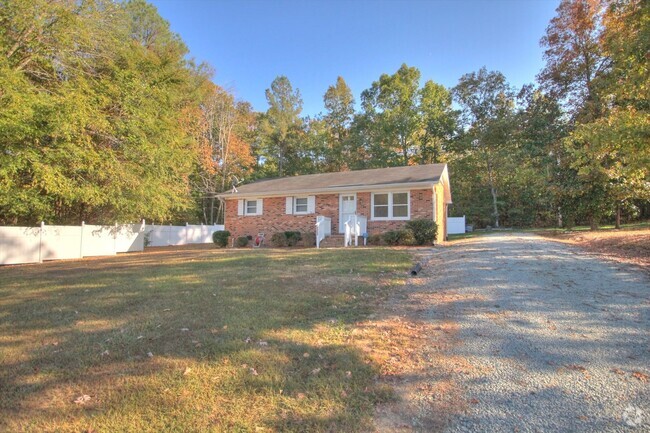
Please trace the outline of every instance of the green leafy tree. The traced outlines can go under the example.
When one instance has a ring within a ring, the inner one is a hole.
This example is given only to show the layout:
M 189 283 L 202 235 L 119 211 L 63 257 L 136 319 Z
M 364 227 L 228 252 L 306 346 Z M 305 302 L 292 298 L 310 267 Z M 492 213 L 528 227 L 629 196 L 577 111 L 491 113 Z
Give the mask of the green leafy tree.
M 420 138 L 418 160 L 422 164 L 445 162 L 446 160 L 445 151 L 446 153 L 445 145 L 452 141 L 456 133 L 459 113 L 452 106 L 452 97 L 451 93 L 448 89 L 441 85 L 430 80 L 428 80 L 420 91 L 419 112 L 422 122 L 422 126 Z
M 380 141 L 373 143 L 373 156 L 380 156 L 382 165 L 408 165 L 417 151 L 418 134 L 421 127 L 421 119 L 419 115 L 419 87 L 420 71 L 416 68 L 403 64 L 394 75 L 382 74 L 378 81 L 373 82 L 371 87 L 363 92 L 361 96 L 363 108 L 368 117 L 373 119 L 374 127 L 378 128 Z M 382 151 L 377 151 L 380 146 Z
M 102 0 L 84 2 L 50 1 L 27 2 L 7 0 L 0 9 L 0 79 L 3 85 L 0 94 L 0 216 L 2 223 L 33 224 L 41 218 L 52 222 L 108 222 L 146 218 L 162 221 L 191 206 L 188 180 L 197 144 L 184 129 L 182 121 L 189 107 L 197 104 L 197 93 L 208 74 L 186 59 L 187 49 L 152 6 L 140 0 L 118 3 Z
M 335 85 L 329 86 L 323 98 L 326 111 L 327 111 L 323 119 L 329 130 L 330 137 L 327 152 L 327 165 L 326 169 L 330 171 L 339 171 L 347 167 L 350 161 L 351 153 L 348 144 L 349 131 L 354 115 L 354 107 L 355 101 L 351 90 L 343 78 L 339 76 Z
M 465 157 L 474 161 L 475 173 L 479 179 L 478 185 L 482 185 L 488 189 L 492 200 L 492 220 L 496 227 L 500 227 L 499 192 L 514 164 L 510 150 L 513 146 L 513 135 L 516 127 L 515 118 L 515 102 L 514 93 L 502 73 L 484 69 L 464 75 L 453 90 L 453 94 L 463 111 L 464 133 L 458 143 L 457 150 L 463 152 Z
M 296 174 L 297 170 L 293 162 L 300 157 L 299 152 L 301 144 L 298 139 L 302 130 L 303 124 L 300 114 L 302 110 L 302 98 L 298 89 L 294 90 L 287 76 L 279 76 L 271 83 L 271 87 L 266 90 L 266 98 L 269 105 L 264 121 L 265 132 L 267 141 L 267 152 L 265 164 L 269 164 L 278 176 L 289 174 Z

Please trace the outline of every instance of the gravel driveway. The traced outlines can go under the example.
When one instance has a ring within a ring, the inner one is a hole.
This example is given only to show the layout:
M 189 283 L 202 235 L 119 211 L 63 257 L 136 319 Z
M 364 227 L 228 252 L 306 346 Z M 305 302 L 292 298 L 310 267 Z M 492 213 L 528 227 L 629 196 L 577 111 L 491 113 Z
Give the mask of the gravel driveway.
M 447 428 L 448 432 L 650 432 L 650 278 L 641 272 L 587 255 L 576 249 L 529 234 L 507 233 L 469 239 L 451 247 L 435 250 L 425 276 L 430 290 L 444 290 L 458 294 L 460 300 L 445 307 L 444 315 L 458 323 L 458 343 L 451 350 L 450 356 L 464 358 L 472 368 L 459 371 L 454 378 L 467 402 L 467 409 L 460 415 L 453 416 Z M 434 307 L 427 313 L 434 323 L 443 313 Z

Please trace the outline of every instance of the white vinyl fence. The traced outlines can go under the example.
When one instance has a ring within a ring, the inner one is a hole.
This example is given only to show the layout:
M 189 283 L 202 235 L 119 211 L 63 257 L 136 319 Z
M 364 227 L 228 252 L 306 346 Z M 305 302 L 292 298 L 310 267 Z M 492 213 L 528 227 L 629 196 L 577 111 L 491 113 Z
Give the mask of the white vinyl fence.
M 180 245 L 204 243 L 212 243 L 212 233 L 216 231 L 224 230 L 224 225 L 213 225 L 209 226 L 203 225 L 190 225 L 182 226 L 160 225 L 152 225 L 145 228 L 145 237 L 147 246 L 161 246 Z
M 464 234 L 466 227 L 466 221 L 465 216 L 461 217 L 447 217 L 447 234 Z
M 124 252 L 143 251 L 145 246 L 165 246 L 212 242 L 211 236 L 214 231 L 223 230 L 223 225 L 206 226 L 202 225 L 168 226 L 145 225 L 144 221 L 140 224 L 133 224 L 106 226 L 81 224 L 81 226 L 64 226 L 46 225 L 42 223 L 40 227 L 0 227 L 0 265 L 12 264 L 35 263 L 47 260 L 70 259 L 94 256 L 113 255 Z

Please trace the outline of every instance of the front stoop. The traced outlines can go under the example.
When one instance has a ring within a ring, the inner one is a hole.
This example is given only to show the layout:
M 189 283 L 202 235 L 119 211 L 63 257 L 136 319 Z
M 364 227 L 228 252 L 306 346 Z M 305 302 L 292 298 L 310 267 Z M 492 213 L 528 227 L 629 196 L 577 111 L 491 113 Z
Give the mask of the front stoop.
M 320 242 L 320 248 L 328 248 L 343 247 L 344 245 L 344 235 L 332 235 L 328 236 Z
M 344 247 L 344 242 L 345 236 L 340 234 L 335 235 L 331 235 L 322 240 L 320 244 L 320 248 L 340 248 Z M 360 236 L 359 241 L 359 246 L 363 246 L 363 240 Z M 354 247 L 354 244 L 351 246 Z

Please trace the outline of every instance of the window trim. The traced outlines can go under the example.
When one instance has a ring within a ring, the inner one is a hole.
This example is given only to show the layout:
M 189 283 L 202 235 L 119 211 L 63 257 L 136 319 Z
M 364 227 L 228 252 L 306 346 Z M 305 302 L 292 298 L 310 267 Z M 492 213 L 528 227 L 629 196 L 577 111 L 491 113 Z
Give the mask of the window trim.
M 293 199 L 293 214 L 300 215 L 304 215 L 309 214 L 309 197 L 307 196 L 294 196 Z M 298 211 L 297 208 L 298 204 L 296 200 L 301 199 L 307 200 L 306 201 L 305 205 L 306 209 L 305 211 Z
M 371 197 L 371 220 L 376 221 L 405 221 L 410 220 L 411 212 L 411 199 L 410 190 L 396 190 L 390 191 L 372 192 Z M 401 194 L 406 192 L 407 196 L 407 216 L 401 217 L 397 217 L 393 216 L 393 194 Z M 387 194 L 388 198 L 388 217 L 379 217 L 375 216 L 375 194 Z

